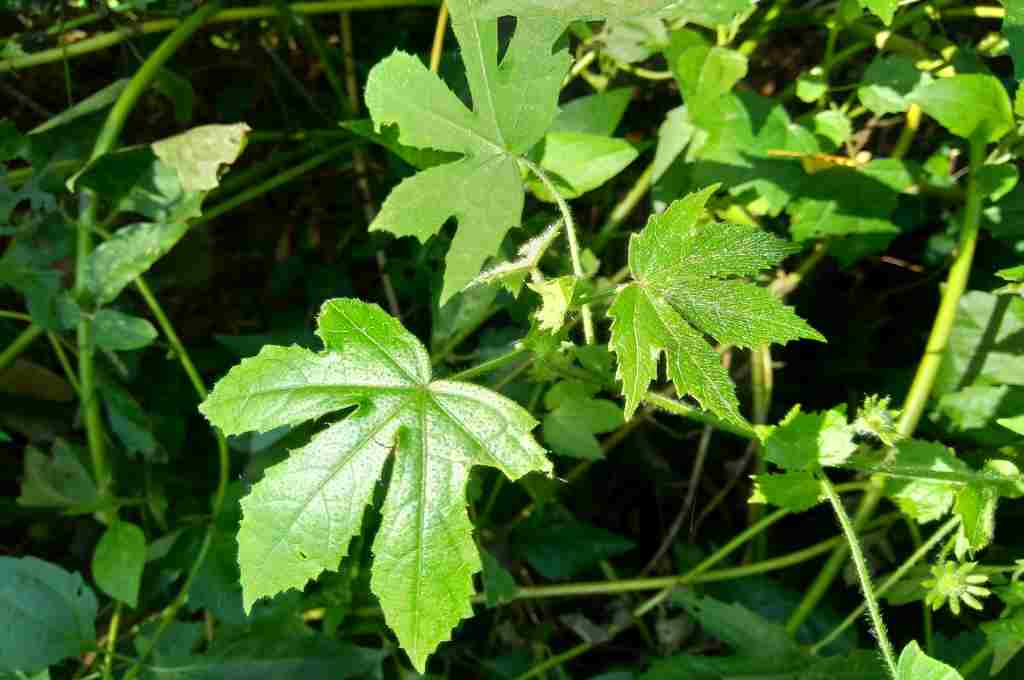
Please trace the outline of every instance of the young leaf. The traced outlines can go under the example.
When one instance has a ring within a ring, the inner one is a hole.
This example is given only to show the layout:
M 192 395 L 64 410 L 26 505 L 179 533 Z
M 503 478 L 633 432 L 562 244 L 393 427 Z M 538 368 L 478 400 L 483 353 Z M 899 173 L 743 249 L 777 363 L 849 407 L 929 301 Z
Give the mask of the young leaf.
M 137 526 L 127 521 L 116 521 L 107 528 L 96 547 L 92 561 L 92 573 L 97 585 L 102 590 L 112 597 L 133 607 L 137 606 L 138 597 L 142 574 L 146 559 L 146 542 L 144 532 Z
M 326 348 L 318 354 L 298 347 L 267 346 L 255 357 L 244 360 L 221 380 L 199 410 L 228 435 L 292 425 L 355 406 L 349 416 L 325 429 L 283 462 L 270 468 L 242 502 L 239 553 L 244 604 L 248 611 L 257 599 L 302 586 L 325 570 L 336 570 L 352 537 L 360 531 L 363 514 L 388 459 L 395 452 L 381 526 L 373 543 L 375 558 L 370 586 L 379 598 L 386 619 L 418 670 L 423 670 L 428 656 L 462 618 L 471 615 L 472 575 L 481 568 L 466 510 L 465 488 L 472 465 L 497 467 L 514 480 L 531 471 L 551 472 L 551 465 L 529 431 L 537 424 L 524 409 L 497 394 L 470 384 L 431 380 L 429 355 L 419 341 L 379 307 L 348 299 L 334 299 L 324 304 L 318 319 L 318 334 Z
M 613 321 L 610 346 L 618 358 L 617 378 L 623 382 L 627 419 L 634 413 L 651 381 L 656 379 L 659 355 L 666 352 L 668 374 L 679 394 L 691 394 L 703 407 L 732 422 L 743 424 L 733 386 L 717 354 L 702 336 L 705 332 L 722 343 L 746 347 L 801 338 L 825 339 L 764 288 L 738 280 L 773 265 L 795 249 L 791 245 L 755 227 L 699 222 L 706 202 L 717 187 L 712 186 L 674 203 L 661 215 L 653 216 L 643 231 L 631 237 L 628 259 L 634 281 L 621 288 L 608 312 Z
M 149 345 L 157 338 L 158 334 L 156 330 L 148 320 L 108 309 L 102 309 L 96 313 L 94 320 L 95 341 L 98 347 L 112 351 L 126 351 L 140 349 Z
M 35 671 L 70 657 L 77 656 L 84 650 L 96 644 L 95 622 L 98 606 L 94 593 L 77 573 L 69 573 L 57 565 L 30 557 L 16 558 L 0 556 L 0 620 L 5 622 L 4 634 L 0 636 L 0 672 Z
M 576 286 L 577 280 L 574 276 L 564 276 L 540 282 L 528 284 L 528 287 L 540 296 L 542 303 L 540 309 L 534 314 L 542 331 L 557 332 L 562 328 L 571 303 Z
M 860 102 L 873 113 L 880 115 L 891 113 L 902 113 L 910 107 L 912 97 L 918 88 L 933 81 L 932 77 L 926 72 L 920 70 L 916 67 L 913 59 L 907 56 L 898 54 L 877 56 L 869 65 L 865 71 L 857 91 Z
M 887 494 L 894 500 L 901 510 L 922 524 L 942 517 L 950 510 L 956 495 L 956 487 L 949 482 L 930 479 L 906 479 L 898 478 L 890 481 L 887 487 Z M 895 464 L 909 472 L 914 470 L 944 472 L 968 472 L 969 468 L 963 461 L 956 457 L 950 449 L 939 443 L 909 439 L 898 443 L 895 454 Z
M 962 676 L 951 667 L 930 657 L 922 651 L 916 641 L 912 641 L 903 648 L 898 661 L 895 680 L 963 680 Z

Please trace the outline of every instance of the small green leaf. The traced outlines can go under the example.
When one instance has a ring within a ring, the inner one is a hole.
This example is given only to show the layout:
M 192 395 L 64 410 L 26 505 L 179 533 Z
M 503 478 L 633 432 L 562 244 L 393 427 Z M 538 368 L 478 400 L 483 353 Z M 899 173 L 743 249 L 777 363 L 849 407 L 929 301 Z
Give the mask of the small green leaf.
M 652 181 L 657 183 L 673 163 L 687 147 L 698 129 L 691 122 L 687 108 L 683 106 L 670 110 L 659 129 L 658 138 L 652 177 Z
M 622 409 L 615 403 L 607 400 L 594 398 L 597 389 L 587 389 L 582 382 L 562 381 L 550 389 L 545 397 L 545 405 L 552 410 L 543 419 L 543 438 L 552 450 L 561 455 L 590 460 L 601 459 L 603 453 L 596 435 L 613 431 L 624 424 Z
M 95 626 L 98 604 L 94 594 L 78 573 L 69 573 L 57 565 L 31 557 L 16 558 L 0 556 L 0 621 L 5 621 L 4 634 L 0 636 L 0 671 L 19 671 L 32 672 L 56 663 L 68 657 L 75 657 L 96 644 Z
M 1001 425 L 1019 434 L 1024 435 L 1024 415 L 1020 415 L 1008 418 L 999 419 L 997 422 Z
M 112 597 L 133 607 L 137 606 L 142 574 L 146 559 L 146 540 L 143 531 L 137 526 L 129 522 L 118 520 L 109 526 L 102 536 L 96 547 L 92 560 L 92 573 L 98 587 Z
M 900 0 L 859 0 L 862 7 L 882 19 L 883 23 L 887 26 L 891 24 L 895 13 L 900 4 Z
M 87 288 L 96 304 L 101 305 L 111 302 L 136 278 L 145 272 L 174 246 L 189 230 L 186 222 L 166 224 L 146 223 L 133 224 L 121 228 L 107 241 L 101 244 L 91 253 L 87 262 Z
M 302 586 L 325 570 L 336 570 L 352 538 L 361 531 L 363 515 L 387 460 L 394 453 L 390 484 L 382 509 L 383 521 L 373 543 L 374 563 L 370 585 L 380 601 L 387 622 L 418 669 L 422 670 L 429 655 L 471 611 L 472 575 L 481 568 L 466 509 L 465 488 L 473 465 L 491 465 L 515 480 L 530 471 L 550 472 L 551 465 L 529 433 L 536 423 L 521 407 L 493 392 L 470 384 L 431 380 L 430 359 L 421 343 L 379 307 L 346 298 L 326 302 L 318 319 L 318 333 L 326 348 L 318 354 L 298 347 L 265 346 L 258 356 L 246 359 L 219 382 L 199 410 L 228 435 L 292 425 L 355 407 L 347 417 L 327 427 L 283 462 L 271 467 L 242 502 L 243 516 L 239 532 L 239 561 L 246 610 L 259 598 Z
M 797 78 L 795 91 L 798 98 L 805 103 L 812 103 L 817 101 L 823 97 L 828 91 L 828 84 L 824 79 L 824 72 L 821 67 L 814 67 L 811 70 L 801 74 Z
M 821 466 L 839 465 L 847 461 L 857 448 L 852 440 L 853 431 L 848 424 L 845 414 L 835 409 L 824 412 L 803 413 L 796 405 L 765 440 L 765 459 L 786 470 L 795 471 L 812 471 Z
M 755 484 L 754 491 L 749 503 L 768 503 L 788 510 L 795 513 L 802 512 L 817 505 L 822 494 L 820 482 L 811 473 L 804 471 L 797 471 L 778 474 L 757 475 L 753 477 Z
M 219 185 L 219 172 L 222 166 L 234 163 L 245 148 L 249 126 L 243 123 L 225 125 L 208 125 L 196 127 L 178 135 L 151 144 L 153 151 L 160 160 L 175 170 L 185 192 L 210 191 Z
M 930 657 L 921 650 L 916 641 L 912 641 L 905 646 L 900 655 L 897 666 L 896 680 L 963 680 L 962 676 L 951 667 Z
M 47 456 L 35 447 L 28 447 L 25 452 L 24 473 L 21 485 L 21 492 L 17 500 L 18 504 L 25 507 L 45 507 L 65 509 L 94 506 L 98 498 L 96 486 L 88 472 L 69 444 L 59 438 L 53 445 L 51 458 Z
M 631 237 L 628 259 L 634 281 L 619 291 L 608 313 L 613 320 L 610 346 L 618 360 L 617 378 L 623 382 L 627 419 L 632 416 L 652 380 L 656 378 L 660 352 L 667 354 L 668 375 L 680 395 L 690 394 L 704 407 L 736 424 L 744 424 L 731 381 L 718 356 L 701 335 L 704 331 L 723 343 L 747 347 L 802 338 L 825 339 L 765 289 L 739 280 L 774 264 L 794 250 L 790 243 L 750 226 L 699 222 L 708 199 L 717 187 L 711 187 L 672 204 L 664 214 L 653 216 L 643 231 Z
M 909 107 L 913 96 L 917 89 L 931 82 L 933 78 L 927 73 L 918 69 L 912 58 L 899 54 L 883 54 L 875 58 L 865 71 L 857 91 L 860 102 L 875 115 L 905 112 Z
M 541 297 L 541 307 L 535 314 L 540 329 L 544 331 L 556 332 L 561 329 L 565 322 L 565 318 L 571 304 L 577 281 L 574 276 L 564 276 L 553 279 L 549 279 L 541 282 L 528 284 L 528 287 Z
M 967 550 L 972 554 L 985 548 L 991 543 L 995 532 L 995 514 L 999 496 L 998 488 L 988 485 L 977 485 L 967 484 L 956 493 L 954 511 L 961 519 L 960 534 L 964 539 Z
M 107 309 L 102 309 L 94 316 L 94 326 L 95 342 L 99 348 L 111 351 L 126 351 L 140 349 L 149 345 L 155 340 L 158 334 L 156 330 L 148 320 Z
M 564 198 L 572 199 L 597 188 L 616 176 L 632 163 L 640 153 L 627 140 L 576 132 L 548 133 L 544 142 L 541 167 L 550 173 Z M 531 189 L 541 199 L 550 202 L 555 200 L 545 186 L 537 180 L 531 180 Z
M 909 98 L 920 106 L 923 110 L 954 134 L 969 139 L 979 135 L 983 142 L 992 142 L 999 139 L 1013 128 L 1014 122 L 1012 108 L 1006 90 L 998 79 L 993 76 L 984 74 L 962 74 L 939 79 L 918 88 Z M 970 106 L 964 106 L 964 102 L 970 102 Z
M 814 117 L 814 132 L 828 139 L 836 147 L 843 145 L 850 137 L 853 131 L 852 124 L 846 114 L 836 109 L 818 112 Z
M 696 45 L 683 50 L 678 57 L 674 70 L 688 108 L 697 115 L 709 115 L 714 111 L 715 105 L 720 98 L 732 90 L 733 86 L 747 75 L 748 63 L 747 58 L 739 52 L 716 46 Z

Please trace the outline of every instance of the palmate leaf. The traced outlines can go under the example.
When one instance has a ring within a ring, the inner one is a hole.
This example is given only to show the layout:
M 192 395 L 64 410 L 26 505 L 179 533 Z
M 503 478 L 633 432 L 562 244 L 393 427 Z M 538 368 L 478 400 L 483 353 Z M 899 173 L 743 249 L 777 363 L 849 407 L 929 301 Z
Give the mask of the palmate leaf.
M 520 224 L 525 197 L 518 159 L 540 141 L 556 117 L 562 80 L 572 62 L 567 49 L 551 49 L 571 20 L 631 14 L 672 4 L 664 0 L 623 3 L 608 0 L 548 1 L 528 3 L 482 2 L 478 0 L 452 0 L 449 4 L 453 29 L 459 44 L 472 99 L 472 110 L 468 109 L 449 88 L 416 57 L 399 50 L 376 65 L 368 77 L 365 100 L 378 133 L 387 126 L 398 124 L 398 143 L 409 147 L 426 148 L 462 155 L 458 160 L 429 168 L 400 183 L 389 196 L 370 228 L 402 236 L 414 236 L 422 242 L 439 232 L 446 220 L 454 216 L 459 225 L 446 259 L 444 282 L 440 300 L 441 305 L 477 277 L 485 260 L 494 255 L 508 230 Z M 513 13 L 517 18 L 516 29 L 500 62 L 497 17 Z
M 613 320 L 610 346 L 618 358 L 617 376 L 622 382 L 627 420 L 634 413 L 648 387 L 657 376 L 659 355 L 666 352 L 667 372 L 680 395 L 690 394 L 706 409 L 731 422 L 745 425 L 731 381 L 717 354 L 703 337 L 706 332 L 721 343 L 744 347 L 804 338 L 824 341 L 823 337 L 767 290 L 738 279 L 773 265 L 796 249 L 789 243 L 754 227 L 698 221 L 716 185 L 674 202 L 662 215 L 653 216 L 643 231 L 631 237 L 628 259 L 634 281 L 621 288 L 608 312 Z
M 537 424 L 524 409 L 497 394 L 471 384 L 431 380 L 429 355 L 419 341 L 377 306 L 348 299 L 334 299 L 322 306 L 317 331 L 326 348 L 320 354 L 297 347 L 268 346 L 230 371 L 199 409 L 226 434 L 269 430 L 314 419 L 345 408 L 356 407 L 346 418 L 326 428 L 282 463 L 272 467 L 242 502 L 243 515 L 238 536 L 243 599 L 246 610 L 259 598 L 302 586 L 325 570 L 336 570 L 360 524 L 386 462 L 394 450 L 393 470 L 382 511 L 383 521 L 372 546 L 375 554 L 371 587 L 379 598 L 387 622 L 418 669 L 423 671 L 427 657 L 461 619 L 471 614 L 472 576 L 481 566 L 466 509 L 465 488 L 472 465 L 497 467 L 513 480 L 531 471 L 549 472 L 552 466 L 529 432 Z

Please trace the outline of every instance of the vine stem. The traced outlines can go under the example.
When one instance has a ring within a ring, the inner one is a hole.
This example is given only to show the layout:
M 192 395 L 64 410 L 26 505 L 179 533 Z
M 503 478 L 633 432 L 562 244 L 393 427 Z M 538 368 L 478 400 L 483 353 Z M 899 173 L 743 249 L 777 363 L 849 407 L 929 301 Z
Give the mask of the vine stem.
M 894 585 L 901 580 L 910 569 L 922 559 L 952 531 L 958 527 L 960 522 L 959 517 L 953 517 L 944 524 L 902 564 L 880 584 L 876 591 L 876 596 L 880 597 Z M 867 606 L 863 602 L 826 636 L 812 646 L 809 651 L 815 655 L 835 639 L 863 614 Z
M 448 22 L 449 14 L 448 6 L 446 1 L 442 0 L 438 13 L 430 57 L 430 70 L 435 73 L 438 73 L 440 65 Z
M 934 385 L 945 349 L 948 344 L 959 303 L 966 289 L 973 262 L 979 231 L 983 196 L 978 180 L 979 170 L 983 167 L 985 142 L 980 137 L 970 140 L 969 171 L 966 202 L 957 255 L 948 273 L 944 290 L 923 355 L 919 362 L 913 381 L 906 397 L 897 427 L 898 432 L 905 437 L 911 436 L 917 427 Z M 792 635 L 811 613 L 828 590 L 846 559 L 848 552 L 846 546 L 842 546 L 832 554 L 808 589 L 803 600 L 787 621 L 786 629 Z M 884 496 L 884 479 L 876 475 L 871 480 L 871 486 L 862 499 L 853 519 L 853 527 L 858 530 L 869 518 Z
M 896 679 L 897 671 L 895 655 L 885 625 L 871 579 L 870 573 L 853 524 L 842 503 L 840 496 L 824 472 L 821 472 L 819 477 L 821 486 L 833 508 L 846 539 L 862 589 L 866 605 L 879 648 L 892 677 Z
M 22 331 L 0 354 L 0 372 L 5 369 L 30 345 L 41 335 L 44 333 L 44 329 L 36 324 L 32 324 Z
M 180 19 L 169 18 L 149 21 L 94 36 L 66 46 L 44 50 L 25 56 L 0 61 L 0 73 L 16 71 L 39 65 L 70 59 L 112 47 L 143 34 L 161 33 L 176 30 L 184 24 Z M 439 0 L 327 0 L 320 2 L 300 2 L 289 5 L 290 11 L 302 15 L 313 15 L 352 11 L 366 11 L 410 7 L 436 7 Z M 273 17 L 279 14 L 278 5 L 271 4 L 248 7 L 242 7 L 225 10 L 210 19 L 210 23 L 227 23 Z
M 567 202 L 549 177 L 539 165 L 524 157 L 519 157 L 520 162 L 532 172 L 542 183 L 555 200 L 563 218 L 574 275 L 579 279 L 583 279 L 585 275 L 583 270 L 575 222 Z M 593 319 L 589 304 L 582 304 L 581 311 L 585 342 L 594 345 L 595 339 Z

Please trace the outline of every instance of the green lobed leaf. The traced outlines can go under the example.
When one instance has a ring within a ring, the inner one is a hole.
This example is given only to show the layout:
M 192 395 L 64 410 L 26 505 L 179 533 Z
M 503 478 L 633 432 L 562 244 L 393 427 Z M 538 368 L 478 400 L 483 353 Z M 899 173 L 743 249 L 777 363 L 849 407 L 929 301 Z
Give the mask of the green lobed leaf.
M 601 186 L 619 174 L 639 156 L 637 149 L 627 140 L 579 132 L 552 132 L 545 137 L 540 166 L 551 175 L 564 199 L 572 199 Z M 531 189 L 542 200 L 552 202 L 556 199 L 539 180 L 530 180 Z
M 946 664 L 932 658 L 922 651 L 916 641 L 912 641 L 903 648 L 898 660 L 895 680 L 963 680 L 962 676 L 954 669 Z
M 952 133 L 963 138 L 981 137 L 984 142 L 996 141 L 1015 127 L 1013 113 L 1007 92 L 999 80 L 993 76 L 985 74 L 959 74 L 951 77 L 939 79 L 917 88 L 908 99 L 919 104 L 925 113 L 934 118 Z M 970 106 L 964 106 L 964 102 L 971 102 Z
M 92 574 L 98 587 L 108 595 L 133 607 L 137 606 L 142 574 L 146 559 L 146 540 L 142 529 L 130 522 L 119 520 L 111 524 L 106 530 L 95 548 L 91 565 Z
M 292 588 L 300 588 L 323 571 L 337 569 L 352 537 L 360 531 L 363 514 L 388 459 L 394 458 L 390 482 L 382 510 L 383 521 L 373 543 L 375 557 L 370 586 L 381 602 L 386 621 L 421 672 L 429 655 L 461 619 L 471 614 L 472 576 L 481 567 L 466 509 L 465 488 L 472 465 L 497 467 L 514 480 L 531 471 L 551 472 L 551 465 L 529 433 L 537 423 L 518 405 L 486 389 L 463 383 L 431 380 L 429 357 L 421 343 L 378 307 L 345 298 L 325 302 L 318 319 L 318 333 L 326 348 L 318 353 L 295 347 L 267 347 L 228 372 L 199 409 L 216 426 L 229 435 L 297 424 L 355 406 L 348 416 L 320 432 L 285 461 L 272 467 L 242 502 L 243 516 L 239 533 L 239 552 L 244 604 L 248 611 L 256 600 Z
M 751 226 L 699 222 L 706 202 L 718 186 L 712 186 L 672 204 L 662 215 L 653 216 L 643 231 L 631 237 L 628 259 L 634 281 L 620 290 L 608 312 L 613 321 L 610 345 L 618 360 L 617 378 L 623 382 L 627 418 L 631 417 L 657 372 L 659 355 L 666 352 L 668 376 L 680 395 L 691 395 L 705 408 L 734 423 L 744 424 L 731 381 L 717 354 L 701 335 L 706 332 L 722 343 L 747 347 L 802 338 L 825 339 L 768 291 L 735 278 L 752 275 L 776 263 L 794 250 L 789 243 Z
M 447 257 L 441 304 L 475 278 L 486 259 L 495 254 L 508 228 L 519 225 L 525 197 L 516 158 L 539 141 L 557 114 L 557 102 L 561 81 L 570 61 L 565 49 L 552 53 L 551 46 L 565 27 L 557 18 L 518 16 L 516 31 L 500 64 L 498 58 L 497 21 L 477 14 L 473 0 L 459 0 L 449 3 L 454 31 L 461 47 L 474 108 L 469 111 L 441 80 L 413 56 L 399 51 L 375 65 L 367 81 L 366 102 L 377 130 L 392 124 L 399 125 L 399 143 L 413 147 L 426 147 L 463 155 L 460 160 L 430 168 L 404 181 L 392 191 L 371 227 L 401 236 L 416 236 L 421 242 L 438 232 L 447 219 L 454 216 L 460 225 Z
M 35 671 L 81 653 L 95 644 L 96 636 L 95 626 L 98 604 L 94 594 L 78 573 L 71 573 L 54 564 L 31 557 L 16 558 L 0 556 L 0 620 L 6 622 L 4 635 L 0 635 L 0 671 Z

